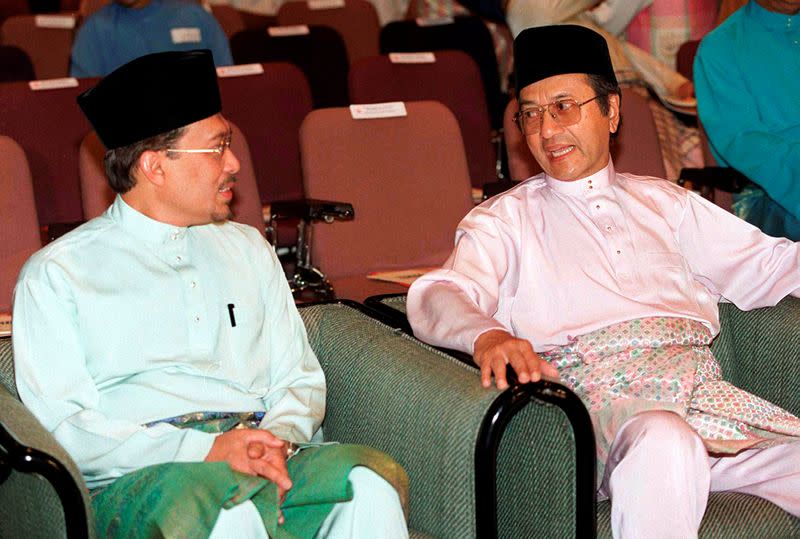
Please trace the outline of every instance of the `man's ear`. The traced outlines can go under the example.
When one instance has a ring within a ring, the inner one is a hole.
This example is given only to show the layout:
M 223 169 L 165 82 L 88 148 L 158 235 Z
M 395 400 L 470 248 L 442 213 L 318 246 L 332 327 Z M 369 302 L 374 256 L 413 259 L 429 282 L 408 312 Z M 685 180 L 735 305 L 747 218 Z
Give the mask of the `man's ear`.
M 140 155 L 137 166 L 142 178 L 157 186 L 163 185 L 165 180 L 162 162 L 167 156 L 162 152 L 147 150 Z
M 609 111 L 608 115 L 609 119 L 609 130 L 611 133 L 615 133 L 619 127 L 620 117 L 620 97 L 617 93 L 612 93 L 608 95 L 609 105 Z

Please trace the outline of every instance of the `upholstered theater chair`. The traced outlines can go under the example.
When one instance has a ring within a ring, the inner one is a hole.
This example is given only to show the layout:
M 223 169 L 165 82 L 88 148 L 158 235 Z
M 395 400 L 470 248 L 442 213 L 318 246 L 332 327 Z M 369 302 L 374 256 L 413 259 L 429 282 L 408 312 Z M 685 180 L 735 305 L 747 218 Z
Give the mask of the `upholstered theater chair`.
M 26 156 L 21 147 L 9 137 L 0 136 L 0 233 L 2 240 L 0 244 L 0 314 L 10 313 L 13 289 L 20 269 L 26 260 L 41 247 L 39 228 L 33 193 L 31 175 Z
M 305 120 L 299 133 L 306 196 L 313 199 L 343 200 L 350 202 L 355 210 L 355 218 L 349 221 L 315 225 L 311 239 L 311 259 L 329 278 L 338 297 L 359 300 L 374 294 L 403 291 L 402 285 L 367 279 L 367 273 L 441 265 L 452 248 L 453 236 L 458 223 L 473 206 L 467 164 L 458 123 L 450 110 L 437 101 L 405 102 L 407 116 L 371 119 L 354 119 L 349 108 L 316 109 Z

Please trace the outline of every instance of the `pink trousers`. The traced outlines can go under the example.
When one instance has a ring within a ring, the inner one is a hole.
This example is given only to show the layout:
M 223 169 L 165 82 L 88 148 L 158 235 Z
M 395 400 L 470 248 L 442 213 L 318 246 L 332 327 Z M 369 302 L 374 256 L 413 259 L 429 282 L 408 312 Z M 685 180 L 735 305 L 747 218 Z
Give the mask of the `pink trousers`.
M 736 455 L 717 458 L 709 456 L 700 437 L 682 418 L 672 412 L 650 411 L 635 415 L 621 427 L 613 441 L 599 493 L 612 499 L 612 530 L 615 538 L 696 538 L 710 491 L 732 491 L 746 493 L 767 499 L 795 516 L 800 517 L 800 442 L 783 444 L 763 449 L 745 450 Z

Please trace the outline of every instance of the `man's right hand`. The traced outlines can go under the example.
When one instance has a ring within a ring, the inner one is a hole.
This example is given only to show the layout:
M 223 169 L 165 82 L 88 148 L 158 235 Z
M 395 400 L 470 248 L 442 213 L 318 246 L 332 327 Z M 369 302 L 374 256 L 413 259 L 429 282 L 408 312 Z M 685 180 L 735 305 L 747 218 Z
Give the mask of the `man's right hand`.
M 533 349 L 529 341 L 517 338 L 503 330 L 490 330 L 480 335 L 476 341 L 474 347 L 473 359 L 481 370 L 481 380 L 483 387 L 490 387 L 493 375 L 498 389 L 508 389 L 507 375 L 507 365 L 511 365 L 516 373 L 520 383 L 536 382 L 540 380 L 543 375 L 558 379 L 559 375 L 556 368 L 542 359 Z
M 233 470 L 252 475 L 260 476 L 276 484 L 278 488 L 280 499 L 283 499 L 284 495 L 292 486 L 286 466 L 286 449 L 285 442 L 268 431 L 261 429 L 234 429 L 217 436 L 205 460 L 210 462 L 215 461 L 226 461 Z

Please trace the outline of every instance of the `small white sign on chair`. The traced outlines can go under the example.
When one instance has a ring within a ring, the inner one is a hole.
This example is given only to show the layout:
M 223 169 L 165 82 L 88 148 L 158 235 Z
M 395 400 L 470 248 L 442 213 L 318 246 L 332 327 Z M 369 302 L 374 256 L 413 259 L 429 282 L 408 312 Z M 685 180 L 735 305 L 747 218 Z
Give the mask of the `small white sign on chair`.
M 404 102 L 385 102 L 387 103 L 365 104 L 358 104 L 350 105 L 350 110 L 352 118 L 357 120 L 362 119 L 375 119 L 380 118 L 403 117 L 407 116 L 407 111 Z

